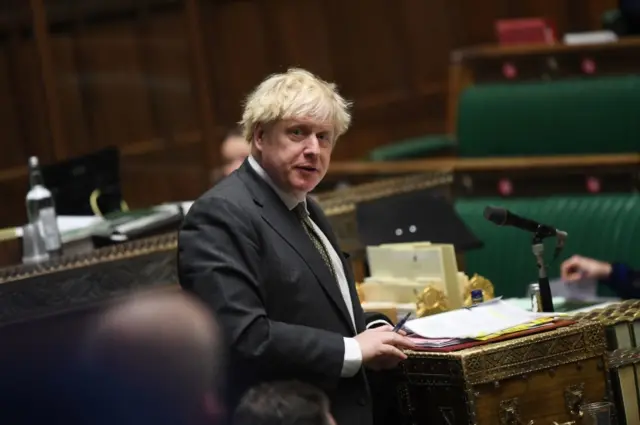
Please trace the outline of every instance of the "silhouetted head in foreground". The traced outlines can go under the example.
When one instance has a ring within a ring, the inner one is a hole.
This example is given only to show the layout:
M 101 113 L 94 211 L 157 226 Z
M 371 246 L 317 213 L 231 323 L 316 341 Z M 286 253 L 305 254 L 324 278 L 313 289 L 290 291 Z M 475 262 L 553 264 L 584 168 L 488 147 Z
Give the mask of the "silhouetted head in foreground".
M 327 396 L 320 390 L 310 385 L 295 381 L 283 381 L 262 384 L 251 389 L 244 395 L 234 414 L 233 425 L 336 425 L 330 411 L 330 406 Z
M 219 339 L 217 326 L 211 313 L 196 300 L 185 293 L 171 293 L 137 295 L 110 308 L 89 328 L 82 355 L 88 393 L 84 395 L 89 400 L 85 407 L 93 424 L 180 425 L 213 424 L 220 413 L 217 389 L 222 360 L 218 348 Z

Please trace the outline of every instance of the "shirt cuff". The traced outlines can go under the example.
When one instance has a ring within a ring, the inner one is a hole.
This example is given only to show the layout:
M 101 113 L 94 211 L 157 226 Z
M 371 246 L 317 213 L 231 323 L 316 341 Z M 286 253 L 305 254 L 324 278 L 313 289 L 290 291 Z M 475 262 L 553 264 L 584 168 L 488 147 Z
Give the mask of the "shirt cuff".
M 341 377 L 346 378 L 355 376 L 361 367 L 362 363 L 362 354 L 360 346 L 358 342 L 353 338 L 344 338 L 344 344 L 345 348 L 344 353 L 344 360 L 342 369 L 341 373 Z
M 388 325 L 392 326 L 392 324 L 382 319 L 376 319 L 378 320 L 374 320 L 366 325 L 366 329 L 370 329 L 383 326 Z

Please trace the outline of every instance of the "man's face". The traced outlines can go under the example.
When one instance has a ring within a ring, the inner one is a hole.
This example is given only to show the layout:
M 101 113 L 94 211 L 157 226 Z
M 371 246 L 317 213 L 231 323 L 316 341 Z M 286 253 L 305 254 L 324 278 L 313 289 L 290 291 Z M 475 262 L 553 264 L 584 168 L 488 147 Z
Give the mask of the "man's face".
M 334 128 L 332 124 L 327 122 L 320 122 L 308 119 L 290 119 L 278 121 L 268 126 L 256 128 L 254 142 L 257 150 L 261 152 L 261 165 L 278 186 L 283 190 L 301 198 L 315 188 L 325 175 L 329 165 L 334 142 Z

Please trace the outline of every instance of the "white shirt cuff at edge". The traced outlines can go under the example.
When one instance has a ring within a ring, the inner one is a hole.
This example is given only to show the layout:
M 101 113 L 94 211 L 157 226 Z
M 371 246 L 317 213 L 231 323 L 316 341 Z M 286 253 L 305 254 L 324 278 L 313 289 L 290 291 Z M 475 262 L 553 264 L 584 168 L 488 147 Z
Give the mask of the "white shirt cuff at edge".
M 362 365 L 362 354 L 360 346 L 358 342 L 353 338 L 346 338 L 345 336 L 344 341 L 345 348 L 344 353 L 344 360 L 341 375 L 341 377 L 353 377 L 359 370 Z

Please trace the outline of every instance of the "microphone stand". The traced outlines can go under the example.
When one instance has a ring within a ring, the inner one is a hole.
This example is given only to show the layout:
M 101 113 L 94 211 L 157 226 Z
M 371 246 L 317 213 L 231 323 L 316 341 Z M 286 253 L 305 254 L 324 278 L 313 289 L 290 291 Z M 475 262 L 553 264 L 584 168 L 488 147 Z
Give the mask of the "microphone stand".
M 550 283 L 547 275 L 547 271 L 544 259 L 544 246 L 543 242 L 545 238 L 554 236 L 550 229 L 544 226 L 539 226 L 533 237 L 532 244 L 532 251 L 535 257 L 538 270 L 538 279 L 542 308 L 543 312 L 554 312 Z M 559 251 L 557 247 L 556 252 Z

